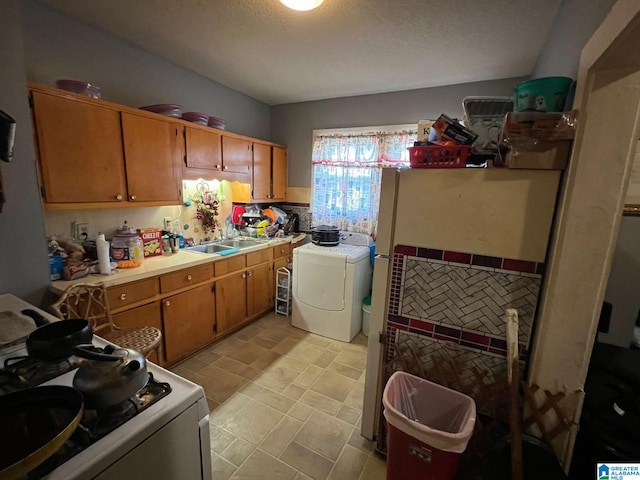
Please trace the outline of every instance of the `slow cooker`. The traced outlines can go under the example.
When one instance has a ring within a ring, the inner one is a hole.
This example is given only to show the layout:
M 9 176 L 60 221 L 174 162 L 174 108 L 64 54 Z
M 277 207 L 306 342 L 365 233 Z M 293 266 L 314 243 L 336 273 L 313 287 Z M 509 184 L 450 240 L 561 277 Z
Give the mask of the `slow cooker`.
M 312 243 L 322 246 L 335 246 L 339 244 L 340 235 L 339 234 L 339 229 L 336 227 L 325 225 L 320 225 L 311 228 L 312 238 Z

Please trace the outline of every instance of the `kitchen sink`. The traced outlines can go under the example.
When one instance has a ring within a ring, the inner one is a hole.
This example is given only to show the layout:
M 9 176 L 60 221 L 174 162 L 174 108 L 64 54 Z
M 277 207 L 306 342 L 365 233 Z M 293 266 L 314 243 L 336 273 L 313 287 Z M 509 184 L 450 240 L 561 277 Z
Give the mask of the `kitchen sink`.
M 185 248 L 188 251 L 200 253 L 210 254 L 214 254 L 231 250 L 235 247 L 222 245 L 218 243 L 210 243 L 208 244 L 204 244 Z
M 253 247 L 260 245 L 260 242 L 254 240 L 242 239 L 227 239 L 225 240 L 221 240 L 216 242 L 215 244 L 235 248 L 241 249 Z

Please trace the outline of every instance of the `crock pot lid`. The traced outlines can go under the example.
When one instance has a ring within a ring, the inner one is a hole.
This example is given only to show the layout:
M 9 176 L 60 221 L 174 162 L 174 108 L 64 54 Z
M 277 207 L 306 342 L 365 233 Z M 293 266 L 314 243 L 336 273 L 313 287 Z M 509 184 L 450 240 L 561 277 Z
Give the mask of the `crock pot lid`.
M 312 227 L 312 233 L 313 231 L 322 232 L 337 232 L 339 231 L 337 227 L 326 225 L 318 225 L 320 226 Z

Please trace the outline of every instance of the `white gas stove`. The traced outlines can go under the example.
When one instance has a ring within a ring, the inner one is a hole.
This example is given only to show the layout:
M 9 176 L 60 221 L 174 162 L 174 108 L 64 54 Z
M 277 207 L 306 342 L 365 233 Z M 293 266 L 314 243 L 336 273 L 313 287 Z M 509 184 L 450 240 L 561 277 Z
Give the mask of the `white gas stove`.
M 82 449 L 49 472 L 32 474 L 25 478 L 42 478 L 50 480 L 98 479 L 103 480 L 145 478 L 180 479 L 199 479 L 208 480 L 212 479 L 209 428 L 209 409 L 202 387 L 149 362 L 146 366 L 154 381 L 166 389 L 161 397 L 116 428 Z M 56 319 L 14 296 L 0 294 L 0 310 L 6 311 L 9 304 L 18 315 L 21 309 L 33 309 L 50 319 Z M 71 386 L 76 370 L 74 369 L 40 384 Z M 23 348 L 7 353 L 0 351 L 0 369 L 5 368 L 5 360 L 28 354 Z M 106 341 L 94 336 L 93 345 L 100 347 L 107 345 Z

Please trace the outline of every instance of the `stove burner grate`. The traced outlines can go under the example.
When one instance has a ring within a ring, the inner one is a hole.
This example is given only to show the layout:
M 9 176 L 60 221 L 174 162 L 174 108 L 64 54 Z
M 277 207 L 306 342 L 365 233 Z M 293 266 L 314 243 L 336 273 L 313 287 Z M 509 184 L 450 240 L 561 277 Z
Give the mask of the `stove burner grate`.
M 5 359 L 4 364 L 4 369 L 0 371 L 0 378 L 11 378 L 19 380 L 19 383 L 15 385 L 12 390 L 5 391 L 1 386 L 5 384 L 0 380 L 0 393 L 8 393 L 15 390 L 39 385 L 47 381 L 57 377 L 78 367 L 77 360 L 74 356 L 57 360 L 45 361 L 29 356 L 19 356 Z M 9 385 L 7 388 L 13 388 Z
M 39 479 L 52 471 L 91 445 L 119 427 L 169 394 L 172 390 L 168 383 L 159 382 L 154 379 L 153 374 L 149 371 L 149 382 L 132 397 L 119 404 L 100 410 L 85 409 L 81 423 L 76 430 L 63 446 L 63 447 L 43 463 L 28 474 L 27 479 L 32 480 Z

